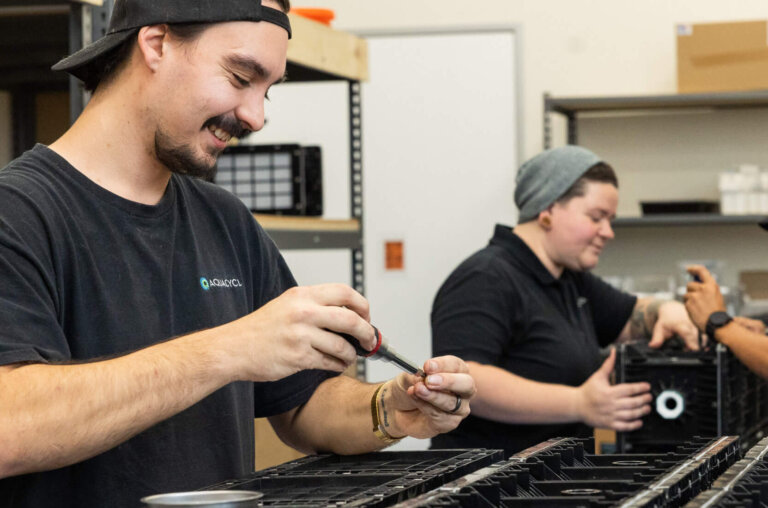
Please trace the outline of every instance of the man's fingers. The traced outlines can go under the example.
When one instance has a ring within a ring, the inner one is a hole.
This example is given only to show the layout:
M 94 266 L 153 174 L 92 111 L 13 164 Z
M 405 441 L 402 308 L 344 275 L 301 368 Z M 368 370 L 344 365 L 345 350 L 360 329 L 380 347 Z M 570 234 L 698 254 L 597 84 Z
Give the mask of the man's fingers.
M 469 415 L 469 400 L 455 393 L 438 391 L 430 389 L 421 382 L 415 386 L 414 392 L 417 397 L 423 401 L 427 402 L 444 413 L 448 413 L 463 416 Z
M 704 266 L 700 265 L 691 265 L 686 268 L 687 272 L 693 276 L 698 278 L 702 283 L 707 283 L 714 282 L 714 279 L 711 274 Z
M 342 284 L 323 284 L 319 285 L 303 287 L 318 305 L 330 306 L 347 307 L 362 317 L 366 321 L 370 320 L 370 314 L 368 301 L 359 293 L 349 286 Z
M 446 432 L 454 429 L 460 420 L 464 418 L 469 412 L 469 408 L 467 403 L 462 400 L 462 406 L 456 413 L 450 414 L 427 401 L 421 400 L 418 396 L 411 399 L 415 408 L 420 414 L 419 418 L 425 418 L 429 421 L 421 423 L 423 427 L 432 429 L 440 433 Z
M 373 326 L 354 311 L 348 308 L 335 306 L 325 306 L 316 309 L 316 313 L 313 319 L 315 325 L 320 328 L 327 329 L 334 332 L 344 333 L 352 336 L 365 350 L 370 351 L 376 346 L 377 341 L 374 331 Z
M 681 337 L 685 344 L 688 349 L 694 351 L 699 350 L 699 330 L 694 326 L 688 323 L 684 323 L 676 327 L 676 333 Z M 703 346 L 703 339 L 702 344 Z
M 357 354 L 353 346 L 338 334 L 327 330 L 317 329 L 312 335 L 310 341 L 311 347 L 320 354 L 336 359 L 345 364 L 345 366 L 350 364 L 356 360 Z
M 468 374 L 458 374 L 444 372 L 436 374 L 429 374 L 424 381 L 424 384 L 431 390 L 447 392 L 463 397 L 464 399 L 468 399 L 474 396 L 476 390 L 473 378 Z
M 658 321 L 654 327 L 651 339 L 647 345 L 652 348 L 657 348 L 662 346 L 665 340 L 665 331 L 663 325 L 660 323 Z
M 445 356 L 437 357 L 426 361 L 423 366 L 424 372 L 428 374 L 445 372 L 458 373 L 468 373 L 469 369 L 466 363 L 458 357 L 451 355 L 447 355 Z
M 315 367 L 322 370 L 326 370 L 334 372 L 344 372 L 349 365 L 349 364 L 335 357 L 317 352 L 319 353 L 318 367 Z

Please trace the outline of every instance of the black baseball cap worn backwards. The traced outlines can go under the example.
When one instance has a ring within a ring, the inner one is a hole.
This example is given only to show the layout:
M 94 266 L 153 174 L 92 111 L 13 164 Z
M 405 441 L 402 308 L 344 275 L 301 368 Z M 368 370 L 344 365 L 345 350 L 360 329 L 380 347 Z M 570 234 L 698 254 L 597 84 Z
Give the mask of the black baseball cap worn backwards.
M 115 0 L 114 6 L 106 35 L 98 40 L 56 63 L 51 69 L 58 71 L 66 71 L 84 81 L 89 74 L 90 65 L 98 59 L 130 38 L 140 27 L 159 24 L 202 23 L 214 23 L 230 21 L 265 21 L 280 26 L 286 30 L 290 40 L 292 34 L 288 16 L 282 11 L 261 5 L 261 0 Z

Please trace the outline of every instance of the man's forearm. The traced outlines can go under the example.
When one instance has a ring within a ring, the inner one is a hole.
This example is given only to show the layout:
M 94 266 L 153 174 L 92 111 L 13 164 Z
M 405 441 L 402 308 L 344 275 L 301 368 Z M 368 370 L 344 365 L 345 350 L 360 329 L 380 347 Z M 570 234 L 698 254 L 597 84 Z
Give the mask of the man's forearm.
M 716 330 L 715 335 L 715 339 L 729 348 L 737 358 L 751 370 L 763 378 L 768 379 L 768 337 L 762 334 L 753 331 L 741 325 L 734 321 Z
M 291 446 L 306 453 L 329 452 L 340 454 L 353 454 L 374 451 L 387 445 L 374 435 L 370 403 L 378 384 L 372 385 L 362 383 L 347 376 L 341 375 L 323 382 L 309 401 L 299 409 L 288 414 L 269 419 L 281 439 Z M 393 414 L 386 404 L 379 406 L 381 420 L 392 421 Z M 381 392 L 382 399 L 386 401 L 386 393 Z M 382 390 L 389 390 L 388 386 L 384 386 Z M 329 413 L 329 407 L 334 409 Z
M 187 408 L 230 381 L 222 358 L 209 347 L 215 328 L 169 341 L 115 359 L 75 365 L 50 365 L 36 364 L 0 367 L 0 478 L 56 468 L 79 462 L 110 449 L 155 424 Z
M 578 388 L 564 385 L 538 382 L 523 378 L 497 367 L 468 362 L 470 373 L 475 380 L 478 391 L 472 405 L 472 414 L 503 423 L 540 424 L 574 422 L 580 420 Z

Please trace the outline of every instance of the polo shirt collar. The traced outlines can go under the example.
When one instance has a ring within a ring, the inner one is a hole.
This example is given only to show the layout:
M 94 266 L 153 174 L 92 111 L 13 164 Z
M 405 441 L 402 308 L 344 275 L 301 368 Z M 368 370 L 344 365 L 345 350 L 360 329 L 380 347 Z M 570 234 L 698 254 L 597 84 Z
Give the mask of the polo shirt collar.
M 493 236 L 489 243 L 491 245 L 496 245 L 505 249 L 511 256 L 517 266 L 521 269 L 530 273 L 543 285 L 551 285 L 560 282 L 547 269 L 526 243 L 517 235 L 513 231 L 511 227 L 500 224 L 496 224 Z

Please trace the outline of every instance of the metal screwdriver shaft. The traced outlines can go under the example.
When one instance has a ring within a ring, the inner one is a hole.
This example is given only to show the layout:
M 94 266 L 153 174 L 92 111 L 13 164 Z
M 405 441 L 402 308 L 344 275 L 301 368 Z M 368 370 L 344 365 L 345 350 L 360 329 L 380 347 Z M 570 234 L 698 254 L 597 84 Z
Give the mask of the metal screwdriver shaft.
M 395 364 L 404 371 L 423 377 L 427 376 L 421 368 L 401 355 L 391 347 L 378 329 L 372 325 L 378 343 L 370 351 L 363 348 L 355 338 L 347 334 L 340 333 L 355 349 L 358 355 L 374 360 L 378 359 Z

